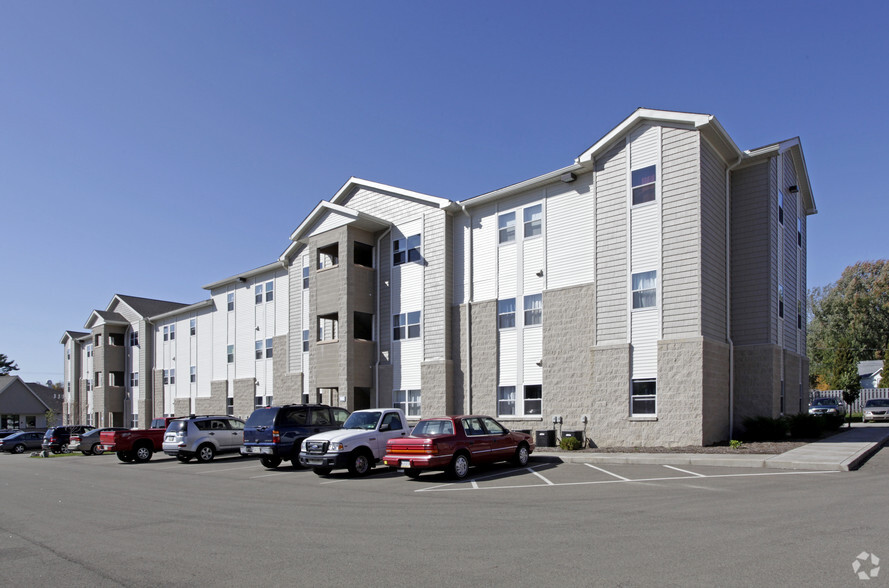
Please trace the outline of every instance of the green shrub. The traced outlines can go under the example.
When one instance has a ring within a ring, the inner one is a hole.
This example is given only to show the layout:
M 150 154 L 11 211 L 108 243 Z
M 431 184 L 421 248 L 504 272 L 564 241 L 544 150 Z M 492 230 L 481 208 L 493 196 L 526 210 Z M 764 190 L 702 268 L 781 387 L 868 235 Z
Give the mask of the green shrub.
M 815 416 L 808 414 L 802 413 L 800 414 L 790 415 L 787 419 L 789 427 L 790 436 L 799 439 L 812 439 L 820 437 L 823 431 L 826 427 L 826 417 Z
M 747 441 L 778 441 L 783 440 L 787 437 L 788 429 L 788 424 L 784 418 L 773 418 L 762 416 L 745 418 L 743 424 L 745 431 L 743 438 Z
M 733 439 L 734 440 L 730 440 L 729 445 L 732 449 L 739 449 L 743 444 L 743 442 L 739 440 Z
M 561 438 L 560 443 L 560 448 L 564 450 L 577 450 L 581 448 L 581 441 L 575 437 L 571 436 L 572 437 L 565 437 Z

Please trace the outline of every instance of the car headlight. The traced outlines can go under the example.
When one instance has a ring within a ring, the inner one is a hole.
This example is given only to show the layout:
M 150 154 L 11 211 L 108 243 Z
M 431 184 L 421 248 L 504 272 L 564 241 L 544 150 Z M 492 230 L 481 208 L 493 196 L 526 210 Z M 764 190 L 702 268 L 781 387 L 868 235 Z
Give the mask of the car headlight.
M 836 413 L 837 411 L 838 410 L 834 408 L 830 408 L 826 411 L 829 413 Z
M 300 451 L 304 453 L 307 451 L 307 447 L 306 440 L 303 440 L 301 444 Z
M 328 452 L 337 452 L 344 451 L 346 446 L 342 443 L 333 443 L 333 442 L 329 444 Z

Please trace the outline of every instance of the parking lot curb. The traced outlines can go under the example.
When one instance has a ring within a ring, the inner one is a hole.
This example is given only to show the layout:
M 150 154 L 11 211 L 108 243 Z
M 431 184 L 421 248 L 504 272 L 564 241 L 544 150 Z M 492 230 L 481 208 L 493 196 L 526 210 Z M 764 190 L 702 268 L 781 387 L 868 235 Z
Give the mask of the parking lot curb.
M 569 463 L 584 463 L 606 465 L 630 465 L 634 464 L 647 465 L 696 465 L 728 467 L 764 468 L 768 459 L 778 456 L 774 454 L 749 454 L 741 455 L 660 453 L 656 454 L 598 453 L 571 454 L 550 452 L 535 452 L 531 457 L 536 460 Z

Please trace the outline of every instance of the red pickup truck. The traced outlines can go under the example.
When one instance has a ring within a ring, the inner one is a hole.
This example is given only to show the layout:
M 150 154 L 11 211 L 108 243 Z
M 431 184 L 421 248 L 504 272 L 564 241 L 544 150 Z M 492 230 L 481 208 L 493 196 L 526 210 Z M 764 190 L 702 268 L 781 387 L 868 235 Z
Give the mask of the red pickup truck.
M 99 434 L 102 447 L 105 452 L 114 451 L 119 459 L 123 462 L 146 462 L 150 460 L 154 452 L 162 451 L 163 437 L 169 423 L 179 417 L 165 417 L 152 420 L 150 429 L 136 429 L 120 431 L 104 431 Z

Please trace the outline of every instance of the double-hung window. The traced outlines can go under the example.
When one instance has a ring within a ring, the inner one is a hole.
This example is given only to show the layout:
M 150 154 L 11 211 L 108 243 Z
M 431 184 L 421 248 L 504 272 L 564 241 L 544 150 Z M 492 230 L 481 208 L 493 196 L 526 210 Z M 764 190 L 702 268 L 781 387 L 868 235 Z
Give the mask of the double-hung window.
M 542 205 L 537 205 L 528 207 L 523 210 L 524 222 L 524 238 L 534 237 L 540 235 L 542 231 Z
M 498 219 L 499 243 L 501 244 L 514 242 L 515 238 L 516 212 L 510 212 L 499 215 Z
M 131 347 L 135 347 L 139 346 L 138 331 L 131 331 L 129 337 L 129 342 Z
M 261 304 L 263 301 L 263 288 L 262 284 L 255 285 L 255 304 Z
M 524 296 L 524 326 L 538 325 L 542 324 L 542 294 Z
M 632 201 L 633 205 L 637 205 L 656 200 L 656 166 L 652 165 L 647 167 L 631 171 L 632 181 Z
M 500 329 L 513 328 L 515 327 L 515 319 L 516 299 L 514 298 L 499 300 L 498 303 L 498 326 Z
M 195 336 L 196 332 L 196 319 L 190 319 L 190 336 Z
M 778 221 L 782 226 L 784 223 L 784 199 L 783 192 L 779 190 L 778 195 Z
M 393 255 L 393 265 L 400 265 L 409 262 L 421 261 L 421 254 L 420 250 L 421 244 L 421 235 L 417 234 L 404 238 L 394 240 Z
M 516 386 L 502 386 L 498 388 L 498 416 L 514 416 L 516 413 Z
M 308 352 L 309 350 L 309 330 L 303 330 L 302 333 L 302 351 L 304 352 Z
M 778 314 L 780 318 L 784 318 L 784 290 L 783 285 L 779 284 L 778 287 Z
M 230 312 L 234 310 L 234 293 L 228 293 L 227 296 L 227 311 L 229 311 Z
M 310 268 L 307 266 L 302 267 L 302 289 L 309 289 L 309 272 Z
M 234 361 L 234 345 L 227 345 L 227 363 L 231 365 Z
M 265 340 L 265 358 L 273 358 L 273 339 L 269 338 Z
M 263 358 L 263 341 L 258 339 L 255 343 L 255 360 L 259 360 Z
M 130 387 L 133 388 L 137 388 L 139 385 L 139 372 L 131 372 L 130 375 Z
M 408 417 L 419 417 L 421 414 L 421 390 L 397 390 L 393 392 L 393 407 L 401 409 Z
M 175 384 L 175 369 L 170 369 L 170 385 Z
M 393 340 L 400 340 L 420 337 L 420 327 L 421 311 L 413 311 L 415 312 L 404 313 L 397 315 L 393 315 Z
M 638 273 L 632 275 L 632 290 L 633 308 L 635 309 L 655 307 L 657 303 L 657 283 L 656 270 Z
M 165 369 L 164 371 L 163 369 L 163 384 L 165 385 L 169 385 L 169 370 Z
M 169 326 L 164 326 L 163 329 L 163 341 L 168 341 L 169 339 Z
M 631 403 L 631 414 L 634 416 L 652 416 L 656 414 L 656 380 L 652 379 L 648 380 L 632 380 Z
M 265 302 L 269 302 L 273 301 L 274 297 L 274 284 L 273 280 L 265 283 Z
M 190 373 L 189 377 L 190 379 L 190 383 L 196 383 L 196 366 L 190 366 Z

